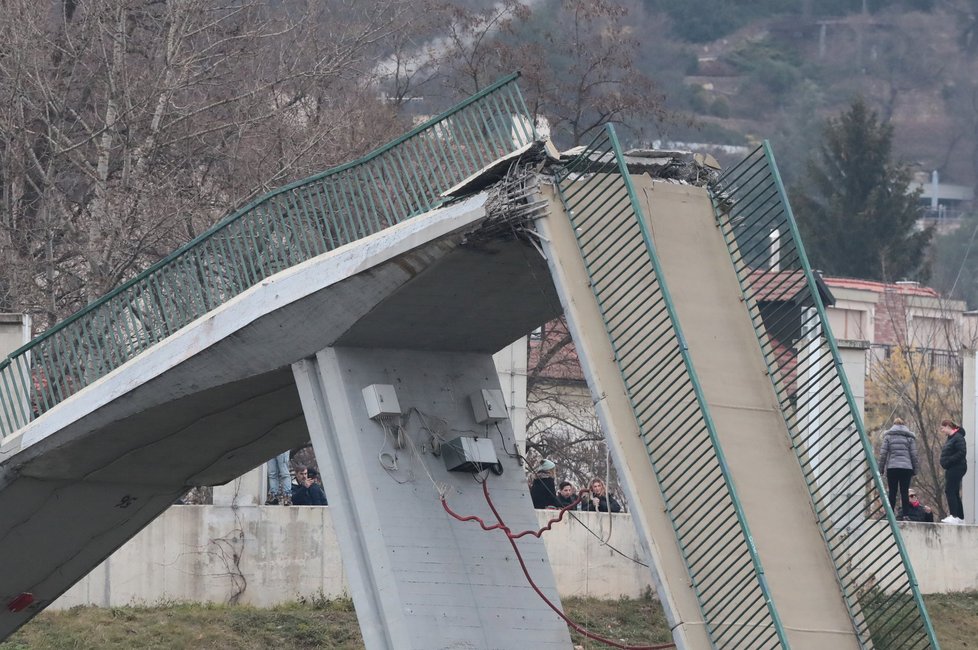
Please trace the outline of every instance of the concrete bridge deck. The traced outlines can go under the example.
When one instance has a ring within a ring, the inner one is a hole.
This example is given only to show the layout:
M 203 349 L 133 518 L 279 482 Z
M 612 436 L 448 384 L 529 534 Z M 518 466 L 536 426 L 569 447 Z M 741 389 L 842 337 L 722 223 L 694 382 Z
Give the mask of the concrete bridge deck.
M 657 185 L 645 176 L 629 180 L 663 200 L 648 199 L 640 211 L 661 255 L 658 282 L 675 285 L 675 314 L 641 330 L 691 354 L 691 366 L 702 377 L 703 413 L 716 421 L 712 452 L 729 460 L 700 467 L 678 463 L 679 479 L 666 486 L 656 457 L 665 441 L 640 427 L 634 391 L 609 326 L 580 229 L 554 191 L 529 185 L 509 200 L 518 212 L 530 200 L 548 207 L 516 223 L 499 223 L 490 188 L 281 271 L 215 309 L 37 417 L 1 442 L 0 453 L 0 596 L 7 604 L 28 593 L 35 604 L 0 612 L 0 639 L 19 627 L 165 510 L 189 486 L 225 483 L 279 452 L 311 437 L 322 463 L 340 544 L 366 643 L 370 648 L 507 647 L 562 648 L 570 644 L 566 626 L 537 597 L 513 560 L 524 557 L 542 592 L 558 603 L 554 578 L 539 540 L 528 538 L 510 551 L 505 534 L 450 520 L 437 497 L 489 524 L 502 513 L 513 531 L 537 528 L 507 422 L 479 420 L 467 403 L 471 394 L 498 387 L 489 355 L 562 312 L 567 314 L 662 598 L 679 648 L 744 647 L 744 639 L 764 639 L 753 647 L 858 647 L 840 587 L 802 483 L 802 471 L 778 422 L 772 387 L 764 382 L 757 340 L 721 246 L 706 188 Z M 637 243 L 626 256 L 599 259 L 611 268 L 646 269 L 653 256 L 635 234 L 632 212 L 605 214 L 599 199 L 588 208 L 620 237 L 596 227 L 599 254 Z M 450 471 L 437 451 L 450 434 L 490 442 L 498 461 L 477 478 L 490 484 L 496 503 L 485 503 L 471 473 Z M 390 384 L 401 402 L 397 417 L 371 417 L 360 391 L 366 386 Z M 709 517 L 675 517 L 682 503 L 692 503 L 706 489 L 714 490 L 723 539 L 713 539 Z M 638 305 L 658 290 L 647 276 L 633 274 L 610 294 L 635 291 Z M 655 380 L 661 354 L 639 352 L 631 372 Z M 579 176 L 596 179 L 600 197 L 617 191 L 600 179 L 606 172 Z M 649 410 L 671 403 L 665 393 L 647 401 Z M 691 541 L 699 549 L 700 563 L 691 562 Z M 426 411 L 444 425 L 432 427 Z

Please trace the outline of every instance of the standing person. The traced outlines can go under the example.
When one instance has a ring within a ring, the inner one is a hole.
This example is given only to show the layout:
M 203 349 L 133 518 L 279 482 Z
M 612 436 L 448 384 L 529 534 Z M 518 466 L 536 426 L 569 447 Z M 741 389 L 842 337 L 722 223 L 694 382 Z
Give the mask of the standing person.
M 598 478 L 594 478 L 590 483 L 590 492 L 583 497 L 581 504 L 581 510 L 590 511 L 611 512 L 616 513 L 621 512 L 621 506 L 607 491 L 604 482 Z
M 888 498 L 891 508 L 895 510 L 895 504 L 896 494 L 899 489 L 901 499 L 901 506 L 900 517 L 905 516 L 909 511 L 911 506 L 908 493 L 912 476 L 916 473 L 918 465 L 918 456 L 915 435 L 906 425 L 905 421 L 898 417 L 893 420 L 893 426 L 884 433 L 879 459 L 879 469 L 886 477 L 888 485 Z
M 534 509 L 556 508 L 560 507 L 556 496 L 555 473 L 556 466 L 554 462 L 548 459 L 543 459 L 534 471 L 534 475 L 530 483 L 530 494 Z
M 324 490 L 317 480 L 319 474 L 313 469 L 300 466 L 296 468 L 296 478 L 297 484 L 292 487 L 291 498 L 292 505 L 323 506 L 328 505 Z
M 949 515 L 941 521 L 945 523 L 964 524 L 963 506 L 960 493 L 962 480 L 967 471 L 965 429 L 948 418 L 941 422 L 940 430 L 947 438 L 941 450 L 940 461 L 941 466 L 945 471 L 945 495 L 947 500 Z
M 266 467 L 267 469 L 268 497 L 265 505 L 291 505 L 291 477 L 289 469 L 289 452 L 288 450 L 267 461 Z

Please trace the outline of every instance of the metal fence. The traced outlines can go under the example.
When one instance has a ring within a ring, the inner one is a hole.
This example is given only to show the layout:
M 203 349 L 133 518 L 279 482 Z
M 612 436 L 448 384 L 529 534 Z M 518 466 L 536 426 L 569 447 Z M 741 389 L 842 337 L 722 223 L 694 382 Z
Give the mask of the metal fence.
M 360 159 L 284 187 L 252 202 L 131 280 L 12 353 L 0 366 L 0 439 L 14 431 L 201 316 L 277 272 L 437 207 L 443 201 L 442 193 L 491 162 L 534 140 L 531 118 L 517 86 L 514 73 L 394 141 Z
M 771 599 L 760 563 L 678 325 L 668 291 L 660 281 L 662 276 L 654 246 L 641 215 L 613 128 L 609 126 L 557 175 L 557 187 L 566 211 L 570 216 L 598 305 L 655 475 L 710 636 L 717 648 L 787 648 L 783 628 Z
M 724 173 L 710 188 L 718 225 L 723 232 L 791 439 L 791 443 L 806 480 L 814 510 L 859 639 L 864 647 L 899 649 L 938 647 L 909 561 L 884 492 L 872 451 L 842 369 L 839 354 L 768 144 L 764 143 L 741 163 Z

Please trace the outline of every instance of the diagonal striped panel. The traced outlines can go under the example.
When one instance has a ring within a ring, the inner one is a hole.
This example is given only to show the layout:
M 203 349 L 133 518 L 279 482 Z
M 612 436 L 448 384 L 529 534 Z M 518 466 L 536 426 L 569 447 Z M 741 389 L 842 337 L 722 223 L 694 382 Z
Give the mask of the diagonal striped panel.
M 723 174 L 710 188 L 717 222 L 724 236 L 793 446 L 810 494 L 813 507 L 860 643 L 865 647 L 896 649 L 938 648 L 938 645 L 883 488 L 874 457 L 847 383 L 819 292 L 819 282 L 811 272 L 769 145 L 765 142 L 741 163 Z
M 557 185 L 566 213 L 570 216 L 589 277 L 635 417 L 666 506 L 697 599 L 711 639 L 716 648 L 775 648 L 787 646 L 780 621 L 770 597 L 764 575 L 710 420 L 659 269 L 655 252 L 643 221 L 611 126 L 557 174 Z

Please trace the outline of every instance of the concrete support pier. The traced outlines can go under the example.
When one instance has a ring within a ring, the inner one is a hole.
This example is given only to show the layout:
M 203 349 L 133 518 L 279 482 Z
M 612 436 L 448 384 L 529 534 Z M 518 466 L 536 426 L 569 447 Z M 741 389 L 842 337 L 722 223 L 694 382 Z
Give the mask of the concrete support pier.
M 508 418 L 495 423 L 478 423 L 469 396 L 484 389 L 499 390 L 499 381 L 490 354 L 331 347 L 293 366 L 305 416 L 324 479 L 346 574 L 368 650 L 451 648 L 570 648 L 567 626 L 533 591 L 504 532 L 483 530 L 476 522 L 461 522 L 451 517 L 441 505 L 439 490 L 444 491 L 448 505 L 460 515 L 480 517 L 489 527 L 496 522 L 478 479 L 485 477 L 494 507 L 514 532 L 538 528 L 520 465 L 511 454 L 515 443 Z M 445 444 L 461 436 L 492 447 L 499 464 L 495 472 L 447 471 Z M 516 542 L 533 579 L 550 600 L 559 605 L 554 578 L 542 541 L 527 535 Z M 393 386 L 400 414 L 381 421 L 369 419 L 363 389 L 371 385 Z

